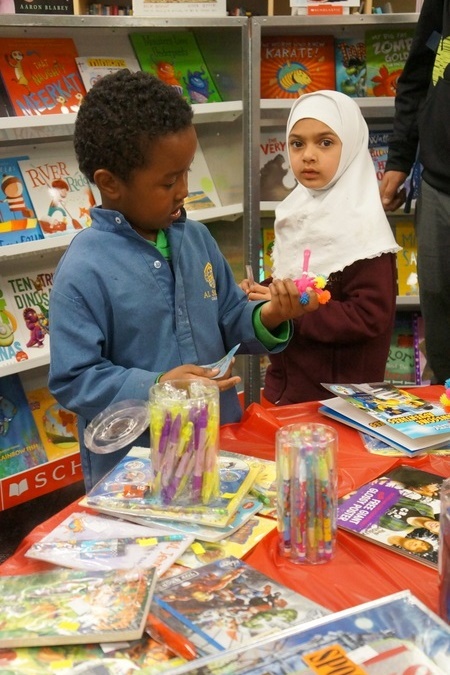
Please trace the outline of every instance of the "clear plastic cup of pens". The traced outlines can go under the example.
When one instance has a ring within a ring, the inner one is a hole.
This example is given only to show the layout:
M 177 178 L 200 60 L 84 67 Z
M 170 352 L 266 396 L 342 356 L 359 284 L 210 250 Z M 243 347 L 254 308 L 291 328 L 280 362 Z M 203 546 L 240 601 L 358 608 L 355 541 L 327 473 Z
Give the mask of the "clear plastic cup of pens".
M 152 385 L 149 394 L 150 430 L 150 450 L 154 477 L 153 496 L 164 505 L 207 505 L 219 497 L 220 487 L 218 449 L 220 417 L 219 408 L 219 389 L 216 383 L 193 379 L 191 380 L 172 380 Z
M 327 425 L 312 423 L 298 423 L 282 427 L 276 434 L 277 508 L 277 519 L 279 539 L 279 553 L 294 562 L 316 564 L 327 562 L 334 556 L 337 530 L 337 473 L 336 469 L 337 433 L 333 428 Z

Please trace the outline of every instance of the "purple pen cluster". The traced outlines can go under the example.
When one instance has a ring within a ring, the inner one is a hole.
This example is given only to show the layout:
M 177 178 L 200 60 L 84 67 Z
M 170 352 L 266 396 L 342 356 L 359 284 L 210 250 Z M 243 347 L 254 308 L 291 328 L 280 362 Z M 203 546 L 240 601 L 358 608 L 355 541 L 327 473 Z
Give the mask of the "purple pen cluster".
M 219 496 L 218 436 L 219 428 L 219 419 L 218 396 L 210 396 L 200 400 L 196 398 L 170 402 L 166 399 L 150 404 L 150 418 L 151 454 L 154 478 L 153 489 L 153 496 L 159 498 L 164 505 L 175 504 L 208 504 Z
M 279 430 L 277 434 L 276 459 L 277 465 L 277 510 L 279 541 L 279 549 L 282 555 L 298 563 L 321 563 L 331 559 L 334 554 L 336 534 L 337 498 L 336 449 L 336 432 L 326 424 L 291 424 Z

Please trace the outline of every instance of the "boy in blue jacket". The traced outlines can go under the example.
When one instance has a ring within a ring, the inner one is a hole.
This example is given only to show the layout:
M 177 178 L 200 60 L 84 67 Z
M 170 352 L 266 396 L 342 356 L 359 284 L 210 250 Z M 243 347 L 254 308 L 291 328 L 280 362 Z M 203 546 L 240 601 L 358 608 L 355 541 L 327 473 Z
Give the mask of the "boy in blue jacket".
M 291 337 L 291 326 L 287 321 L 319 307 L 313 292 L 307 305 L 300 304 L 298 291 L 292 280 L 277 280 L 271 287 L 271 301 L 250 303 L 235 281 L 230 268 L 205 225 L 187 218 L 182 204 L 188 193 L 188 172 L 198 146 L 191 107 L 174 89 L 148 74 L 124 70 L 104 77 L 88 92 L 77 115 L 73 142 L 81 172 L 100 190 L 102 205 L 91 210 L 92 226 L 78 233 L 57 266 L 50 302 L 50 390 L 61 404 L 78 415 L 82 466 L 87 492 L 128 452 L 130 446 L 106 455 L 89 452 L 82 439 L 86 425 L 110 404 L 129 399 L 147 400 L 150 386 L 170 379 L 213 378 L 219 371 L 197 365 L 216 362 L 240 342 L 240 353 L 252 354 L 282 351 Z M 221 393 L 221 423 L 239 421 L 241 412 L 235 387 L 240 378 L 231 376 L 231 369 L 217 382 Z M 148 431 L 133 443 L 137 445 L 149 445 Z

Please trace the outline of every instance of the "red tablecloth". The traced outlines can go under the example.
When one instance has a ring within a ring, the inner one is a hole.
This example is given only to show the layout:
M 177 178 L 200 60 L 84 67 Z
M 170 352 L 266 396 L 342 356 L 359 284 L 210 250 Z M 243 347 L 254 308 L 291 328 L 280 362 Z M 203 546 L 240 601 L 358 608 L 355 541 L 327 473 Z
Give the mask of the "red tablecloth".
M 438 572 L 429 567 L 339 530 L 336 556 L 332 561 L 319 565 L 296 565 L 281 557 L 277 550 L 277 534 L 274 530 L 246 558 L 247 562 L 264 573 L 334 611 L 336 611 L 408 588 L 433 611 L 438 611 Z M 265 408 L 257 404 L 250 404 L 241 423 L 223 426 L 221 430 L 221 449 L 273 459 L 276 430 L 286 424 L 302 421 L 327 423 L 337 429 L 339 435 L 338 466 L 339 496 L 345 494 L 399 464 L 408 464 L 446 477 L 450 477 L 450 456 L 426 455 L 412 459 L 374 455 L 365 450 L 357 432 L 349 427 L 324 417 L 318 411 L 319 403 L 314 402 L 290 406 Z M 0 575 L 29 573 L 50 568 L 50 565 L 26 558 L 24 554 L 32 543 L 39 540 L 72 512 L 80 508 L 76 502 L 34 529 L 24 540 L 14 555 L 0 566 Z M 436 386 L 418 389 L 420 397 L 437 401 L 444 388 Z

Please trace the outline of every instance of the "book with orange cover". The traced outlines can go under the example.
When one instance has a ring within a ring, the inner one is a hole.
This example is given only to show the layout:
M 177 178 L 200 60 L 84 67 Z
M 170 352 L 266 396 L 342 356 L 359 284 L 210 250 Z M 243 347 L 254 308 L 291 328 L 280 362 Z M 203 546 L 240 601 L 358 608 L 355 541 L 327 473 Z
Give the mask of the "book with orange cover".
M 320 36 L 298 35 L 289 36 L 262 36 L 261 43 L 261 98 L 290 98 L 294 99 L 304 93 L 309 93 L 324 89 L 335 89 L 335 61 L 334 40 L 333 36 L 325 35 Z
M 73 113 L 77 111 L 86 91 L 80 76 L 75 59 L 78 54 L 74 41 L 70 38 L 25 38 L 3 37 L 0 40 L 0 74 L 15 114 L 19 116 L 28 116 L 50 114 Z

